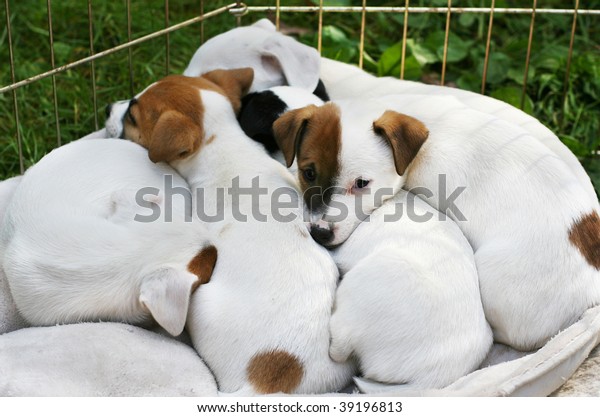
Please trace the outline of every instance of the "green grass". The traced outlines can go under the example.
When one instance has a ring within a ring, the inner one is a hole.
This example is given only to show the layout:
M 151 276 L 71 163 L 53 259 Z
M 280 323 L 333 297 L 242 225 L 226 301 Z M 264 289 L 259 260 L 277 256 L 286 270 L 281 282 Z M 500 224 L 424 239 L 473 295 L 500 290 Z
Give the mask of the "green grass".
M 537 14 L 536 19 L 524 109 L 538 118 L 558 135 L 582 161 L 597 186 L 600 190 L 600 158 L 595 154 L 600 145 L 600 16 L 579 15 L 568 87 L 564 95 L 564 83 L 572 16 Z M 159 38 L 133 48 L 133 85 L 130 85 L 127 50 L 116 53 L 95 62 L 99 125 L 104 122 L 104 107 L 107 103 L 128 97 L 167 73 L 165 38 Z M 530 15 L 511 15 L 495 14 L 486 93 L 515 105 L 520 105 L 530 20 Z M 452 15 L 445 84 L 480 92 L 489 15 L 480 14 Z M 45 0 L 11 1 L 11 21 L 17 81 L 50 69 L 50 51 Z M 48 78 L 16 90 L 25 167 L 30 166 L 57 145 L 52 88 L 52 79 Z M 56 76 L 61 143 L 76 139 L 96 129 L 92 95 L 91 66 L 86 64 Z M 440 79 L 446 14 L 411 14 L 409 18 L 405 78 L 433 82 Z M 367 14 L 364 69 L 376 74 L 399 76 L 403 14 Z M 89 55 L 87 1 L 53 1 L 53 26 L 56 65 L 65 64 Z M 347 62 L 357 63 L 359 55 L 360 14 L 333 13 L 324 15 L 323 55 Z M 96 53 L 127 41 L 126 1 L 93 2 L 94 48 Z M 19 173 L 12 93 L 0 94 L 0 180 Z M 165 27 L 164 0 L 151 0 L 146 2 L 132 1 L 132 39 Z M 170 34 L 170 73 L 181 72 L 200 43 L 200 25 L 196 24 Z M 289 27 L 310 29 L 298 39 L 316 47 L 317 13 L 282 13 L 282 22 Z M 200 7 L 197 0 L 170 1 L 170 23 L 174 24 L 197 16 Z M 204 34 L 208 38 L 235 26 L 235 20 L 229 13 L 207 20 Z M 0 85 L 10 84 L 10 77 L 6 27 L 0 33 Z M 509 1 L 496 0 L 496 7 L 531 7 L 531 0 Z M 546 0 L 538 3 L 540 7 L 572 7 L 575 1 Z M 490 0 L 453 0 L 453 6 L 489 6 Z M 427 5 L 446 6 L 447 0 L 411 0 L 411 6 Z M 281 0 L 282 5 L 319 4 L 318 0 Z M 361 0 L 325 0 L 325 4 L 362 5 Z M 231 1 L 205 0 L 205 10 L 212 10 Z M 404 0 L 388 1 L 368 0 L 369 5 L 404 5 Z M 242 18 L 242 25 L 266 16 L 253 13 Z M 250 5 L 275 5 L 275 0 L 247 0 Z M 582 7 L 600 8 L 600 0 L 582 2 Z M 0 8 L 0 21 L 6 20 L 4 8 Z

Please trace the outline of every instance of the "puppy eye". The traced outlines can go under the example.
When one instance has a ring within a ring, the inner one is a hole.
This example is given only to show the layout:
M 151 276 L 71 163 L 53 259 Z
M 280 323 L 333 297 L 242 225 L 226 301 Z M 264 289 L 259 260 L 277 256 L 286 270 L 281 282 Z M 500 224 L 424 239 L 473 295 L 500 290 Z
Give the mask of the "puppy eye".
M 316 178 L 316 174 L 315 170 L 311 168 L 307 168 L 302 171 L 303 178 L 308 182 L 313 182 Z
M 137 103 L 137 99 L 133 98 L 135 99 L 130 100 L 129 107 L 128 105 L 127 111 L 125 117 L 128 118 L 131 123 L 135 126 L 137 126 L 137 122 L 134 116 L 132 115 L 131 110 L 132 106 L 136 105 Z
M 190 153 L 189 151 L 183 151 L 181 152 L 180 152 L 178 156 L 180 157 L 178 158 L 183 158 L 187 157 Z
M 137 124 L 137 123 L 134 117 L 129 110 L 128 110 L 126 115 L 129 120 L 132 124 L 132 125 L 136 126 Z
M 370 182 L 369 180 L 361 179 L 363 178 L 359 178 L 355 180 L 355 182 L 353 188 L 360 189 L 362 189 L 368 186 Z

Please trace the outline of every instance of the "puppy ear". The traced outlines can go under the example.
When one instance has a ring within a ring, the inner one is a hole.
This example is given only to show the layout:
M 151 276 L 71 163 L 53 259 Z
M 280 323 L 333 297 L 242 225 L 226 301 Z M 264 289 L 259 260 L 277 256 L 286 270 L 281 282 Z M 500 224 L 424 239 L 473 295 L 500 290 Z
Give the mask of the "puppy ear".
M 170 162 L 174 160 L 184 158 L 194 153 L 198 148 L 203 137 L 203 130 L 200 124 L 191 119 L 187 116 L 175 110 L 170 110 L 161 114 L 152 131 L 148 145 L 149 157 L 152 162 Z
M 188 264 L 188 271 L 196 275 L 198 279 L 192 287 L 192 293 L 201 285 L 209 282 L 212 276 L 218 257 L 218 252 L 215 246 L 210 245 L 203 248 Z
M 421 147 L 428 137 L 429 131 L 422 122 L 410 116 L 392 111 L 388 110 L 378 119 L 373 124 L 373 129 L 376 134 L 384 138 L 391 146 L 397 173 L 402 176 L 409 165 L 416 156 Z
M 246 95 L 252 84 L 254 77 L 254 72 L 252 68 L 238 68 L 240 69 L 224 70 L 214 70 L 202 75 L 202 77 L 211 81 L 219 86 L 225 93 L 232 104 L 236 115 L 239 113 L 241 105 L 241 98 Z
M 157 270 L 144 277 L 140 290 L 139 300 L 150 312 L 159 325 L 169 332 L 173 336 L 179 335 L 183 330 L 187 315 L 192 288 L 199 277 L 187 271 L 181 271 L 168 267 L 163 269 Z
M 315 90 L 319 81 L 320 67 L 320 56 L 317 50 L 301 43 L 290 37 L 277 33 L 265 39 L 260 52 L 263 68 L 266 72 L 277 73 L 283 73 L 287 81 L 288 85 L 305 89 L 311 93 Z
M 317 109 L 316 105 L 308 105 L 310 106 L 286 112 L 273 123 L 273 132 L 276 143 L 283 154 L 288 168 L 292 165 L 302 138 L 309 120 Z

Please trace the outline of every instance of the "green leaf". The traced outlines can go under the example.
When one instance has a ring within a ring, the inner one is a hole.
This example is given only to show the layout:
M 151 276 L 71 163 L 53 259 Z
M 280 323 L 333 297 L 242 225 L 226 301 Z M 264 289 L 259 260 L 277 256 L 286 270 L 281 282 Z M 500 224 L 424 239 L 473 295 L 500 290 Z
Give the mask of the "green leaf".
M 493 84 L 500 83 L 506 79 L 508 75 L 508 70 L 512 62 L 510 58 L 506 55 L 502 53 L 494 53 L 490 55 L 488 65 L 486 80 L 486 83 Z M 483 60 L 478 63 L 478 73 L 483 75 L 483 68 L 484 64 Z
M 542 50 L 531 59 L 532 63 L 535 67 L 545 69 L 552 71 L 556 71 L 563 67 L 564 67 L 568 53 L 568 48 L 556 44 L 551 47 L 547 47 Z
M 378 76 L 392 75 L 392 71 L 395 67 L 400 65 L 401 59 L 402 47 L 400 41 L 385 50 L 382 54 L 378 63 Z M 398 73 L 394 75 L 399 75 L 399 70 Z
M 473 25 L 473 24 L 476 20 L 476 15 L 473 13 L 462 13 L 459 18 L 459 24 L 464 27 L 469 27 Z
M 401 56 L 402 46 L 400 42 L 398 42 L 386 50 L 381 57 L 378 64 L 378 76 L 390 76 L 399 77 L 401 70 Z M 408 50 L 405 60 L 404 73 L 404 79 L 417 80 L 420 78 L 422 73 L 421 66 L 415 57 L 409 54 Z
M 435 52 L 430 50 L 425 46 L 417 43 L 412 39 L 407 39 L 407 47 L 420 65 L 423 66 L 428 64 L 435 63 L 440 61 Z
M 422 75 L 422 70 L 417 60 L 412 56 L 407 56 L 405 60 L 404 79 L 409 80 L 419 80 Z M 400 74 L 400 64 L 397 68 L 397 73 Z
M 465 41 L 457 35 L 451 32 L 450 31 L 448 39 L 447 62 L 458 62 L 464 59 L 468 55 L 471 44 L 472 46 L 473 41 Z M 441 61 L 443 58 L 444 52 L 445 32 L 441 30 L 432 33 L 428 35 L 423 45 L 432 51 L 436 51 L 437 56 Z
M 524 62 L 521 66 L 517 67 L 512 67 L 508 69 L 507 76 L 509 79 L 515 82 L 520 85 L 523 85 L 525 69 Z M 536 71 L 534 67 L 530 64 L 528 71 L 528 82 L 534 80 Z
M 515 107 L 520 108 L 522 90 L 520 88 L 512 86 L 504 87 L 494 90 L 490 95 L 495 98 L 503 101 L 514 106 Z M 525 97 L 523 111 L 529 114 L 533 114 L 533 101 L 527 94 Z
M 366 71 L 373 73 L 378 73 L 378 67 L 377 62 L 366 52 L 368 51 L 363 51 L 363 66 Z
M 456 81 L 457 86 L 461 89 L 477 92 L 480 92 L 481 84 L 481 78 L 472 72 L 466 72 L 460 76 Z
M 330 25 L 324 26 L 323 31 L 322 55 L 326 57 L 344 62 L 351 62 L 353 58 L 357 55 L 358 49 L 358 41 L 349 39 L 341 29 L 335 26 Z

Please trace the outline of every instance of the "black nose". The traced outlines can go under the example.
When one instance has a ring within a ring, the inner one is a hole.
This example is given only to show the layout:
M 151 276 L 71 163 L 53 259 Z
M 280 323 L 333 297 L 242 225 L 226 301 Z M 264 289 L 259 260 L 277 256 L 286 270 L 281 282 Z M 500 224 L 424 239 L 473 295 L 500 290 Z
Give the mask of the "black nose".
M 310 233 L 314 240 L 321 245 L 325 245 L 329 243 L 333 240 L 334 234 L 331 229 L 322 228 L 313 224 L 312 224 L 310 229 Z
M 107 120 L 110 116 L 113 105 L 112 102 L 105 107 L 105 116 Z

